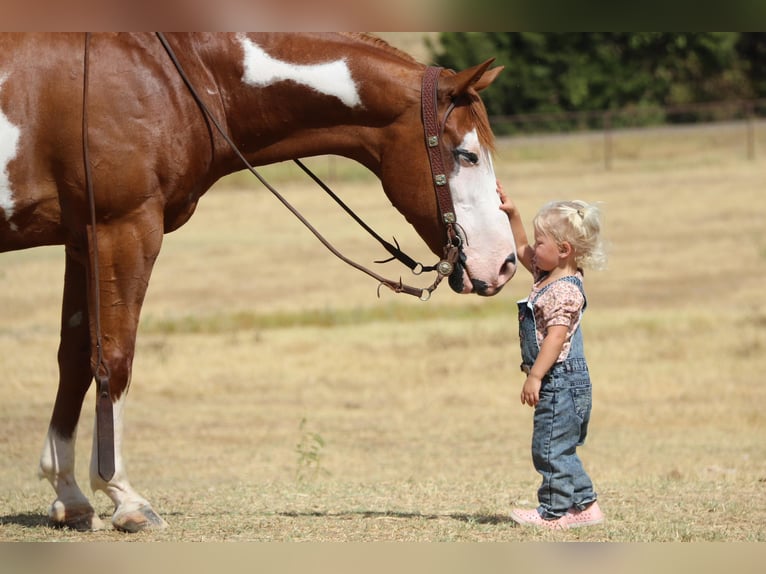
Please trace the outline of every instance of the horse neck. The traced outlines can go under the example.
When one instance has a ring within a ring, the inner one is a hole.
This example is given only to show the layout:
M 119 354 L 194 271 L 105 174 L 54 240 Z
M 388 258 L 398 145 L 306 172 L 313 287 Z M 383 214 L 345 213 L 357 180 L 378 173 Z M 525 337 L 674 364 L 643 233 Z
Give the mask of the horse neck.
M 286 34 L 257 34 L 246 36 L 231 34 L 218 38 L 217 49 L 199 52 L 218 86 L 228 129 L 253 164 L 259 165 L 314 155 L 335 154 L 357 160 L 377 174 L 387 128 L 401 118 L 406 109 L 419 109 L 419 83 L 423 66 L 384 44 L 339 34 L 298 35 Z M 251 55 L 251 75 L 263 85 L 255 86 L 246 84 L 247 69 L 243 69 L 243 40 L 252 42 L 256 56 Z M 269 64 L 280 74 L 296 74 L 294 81 L 265 81 Z M 339 83 L 343 83 L 344 66 L 353 80 L 358 103 L 348 89 L 337 94 Z M 333 68 L 317 69 L 314 64 L 334 62 Z M 260 54 L 261 48 L 268 57 L 284 64 L 269 63 Z M 233 157 L 229 157 L 234 170 L 242 168 Z M 336 90 L 335 94 L 322 93 L 321 90 Z

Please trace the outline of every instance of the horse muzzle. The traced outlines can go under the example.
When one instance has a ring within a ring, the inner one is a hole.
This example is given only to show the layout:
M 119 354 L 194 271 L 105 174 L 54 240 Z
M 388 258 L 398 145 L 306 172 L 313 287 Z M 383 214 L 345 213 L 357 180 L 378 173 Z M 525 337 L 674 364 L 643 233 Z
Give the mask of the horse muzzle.
M 507 256 L 497 274 L 491 281 L 473 277 L 469 269 L 467 256 L 461 248 L 459 255 L 458 260 L 455 264 L 455 268 L 449 277 L 448 283 L 453 291 L 460 294 L 474 293 L 480 296 L 493 296 L 500 292 L 505 284 L 512 278 L 516 270 L 516 256 L 514 252 Z

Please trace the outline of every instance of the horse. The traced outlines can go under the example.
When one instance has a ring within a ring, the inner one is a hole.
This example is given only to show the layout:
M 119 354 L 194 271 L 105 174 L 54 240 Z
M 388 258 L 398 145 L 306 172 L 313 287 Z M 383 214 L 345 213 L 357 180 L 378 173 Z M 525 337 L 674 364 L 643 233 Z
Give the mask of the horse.
M 48 513 L 51 523 L 83 531 L 106 528 L 74 477 L 76 429 L 85 395 L 96 380 L 96 420 L 89 474 L 92 490 L 104 492 L 114 504 L 112 527 L 129 533 L 168 525 L 130 484 L 122 455 L 125 403 L 130 383 L 140 311 L 164 235 L 181 227 L 193 214 L 201 196 L 223 176 L 243 169 L 242 161 L 257 166 L 308 156 L 337 154 L 362 164 L 379 178 L 385 195 L 437 256 L 452 248 L 454 265 L 442 270 L 455 292 L 494 296 L 516 272 L 516 248 L 508 220 L 500 210 L 492 158 L 494 139 L 479 92 L 491 84 L 502 69 L 490 60 L 459 72 L 427 66 L 375 36 L 363 34 L 245 33 L 50 33 L 18 34 L 0 34 L 0 252 L 50 245 L 64 245 L 65 269 L 58 362 L 58 388 L 39 464 L 39 477 L 49 480 L 56 494 Z M 436 134 L 424 134 L 424 78 L 431 73 Z M 429 163 L 443 163 L 435 174 Z

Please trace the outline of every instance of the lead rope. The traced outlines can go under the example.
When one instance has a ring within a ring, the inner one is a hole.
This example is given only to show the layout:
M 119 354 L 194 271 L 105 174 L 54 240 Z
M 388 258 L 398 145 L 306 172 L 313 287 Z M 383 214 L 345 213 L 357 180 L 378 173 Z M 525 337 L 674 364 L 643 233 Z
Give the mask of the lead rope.
M 378 296 L 380 287 L 384 285 L 396 293 L 404 293 L 418 297 L 423 301 L 427 301 L 433 292 L 447 274 L 441 272 L 449 267 L 450 273 L 457 258 L 457 253 L 449 253 L 448 257 L 436 266 L 438 276 L 430 287 L 424 288 L 412 287 L 403 283 L 401 278 L 397 281 L 385 278 L 373 271 L 350 259 L 337 250 L 306 218 L 257 172 L 244 156 L 203 102 L 184 70 L 163 33 L 156 32 L 158 38 L 201 111 L 213 124 L 222 137 L 246 167 L 298 220 L 334 255 L 349 265 L 379 281 Z M 448 260 L 452 260 L 452 264 L 448 266 L 442 264 Z
M 99 264 L 95 201 L 89 155 L 88 136 L 88 115 L 87 110 L 89 75 L 89 51 L 91 34 L 86 32 L 84 56 L 83 95 L 82 126 L 84 173 L 90 212 L 92 263 L 92 283 L 94 307 L 94 316 L 97 358 L 97 363 L 94 373 L 97 384 L 96 422 L 97 442 L 98 475 L 107 482 L 113 477 L 115 471 L 113 407 L 110 394 L 109 383 L 110 373 L 103 354 L 100 302 L 100 289 Z

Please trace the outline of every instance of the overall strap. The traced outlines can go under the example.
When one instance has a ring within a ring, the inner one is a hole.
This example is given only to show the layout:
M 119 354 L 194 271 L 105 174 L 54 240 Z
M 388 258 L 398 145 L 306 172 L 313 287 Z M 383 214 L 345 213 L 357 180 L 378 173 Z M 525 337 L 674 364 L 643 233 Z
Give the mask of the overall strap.
M 547 291 L 554 285 L 559 282 L 567 282 L 576 286 L 582 294 L 584 301 L 582 311 L 584 311 L 587 306 L 587 299 L 582 281 L 579 277 L 572 275 L 568 275 L 553 281 L 544 287 L 535 295 L 533 299 L 530 299 L 529 304 L 532 305 Z
M 582 311 L 584 311 L 587 306 L 587 298 L 584 290 L 584 286 L 582 280 L 578 277 L 573 275 L 569 275 L 557 280 L 560 281 L 564 281 L 572 284 L 576 286 L 582 294 L 584 303 L 583 304 Z

